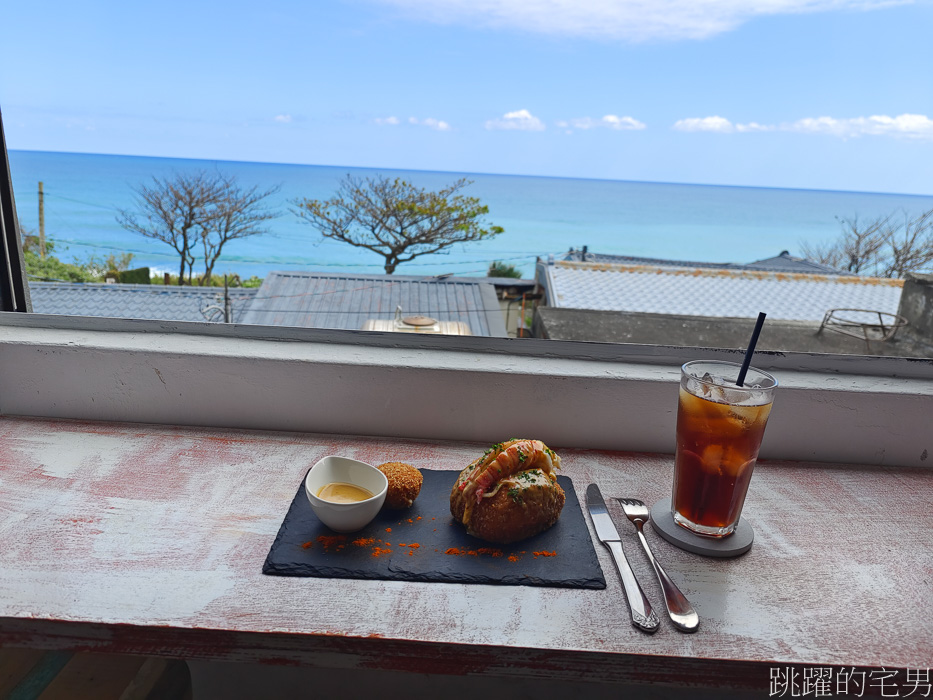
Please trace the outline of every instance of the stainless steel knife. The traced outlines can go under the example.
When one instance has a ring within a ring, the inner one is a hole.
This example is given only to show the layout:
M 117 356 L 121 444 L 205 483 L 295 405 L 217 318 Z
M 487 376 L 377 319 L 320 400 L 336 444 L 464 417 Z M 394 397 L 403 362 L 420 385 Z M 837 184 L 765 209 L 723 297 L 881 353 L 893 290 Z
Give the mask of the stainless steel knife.
M 643 631 L 650 633 L 656 632 L 660 623 L 658 616 L 652 609 L 650 604 L 636 579 L 623 551 L 620 536 L 608 512 L 605 502 L 597 485 L 589 484 L 586 491 L 586 504 L 598 537 L 611 553 L 624 589 L 629 606 L 633 625 Z

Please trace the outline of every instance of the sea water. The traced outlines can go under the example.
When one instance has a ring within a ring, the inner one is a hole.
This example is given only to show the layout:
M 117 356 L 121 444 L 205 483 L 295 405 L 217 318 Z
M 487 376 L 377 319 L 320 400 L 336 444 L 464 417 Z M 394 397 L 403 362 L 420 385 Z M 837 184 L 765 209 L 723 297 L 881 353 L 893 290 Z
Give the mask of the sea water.
M 325 238 L 294 214 L 296 200 L 330 198 L 345 175 L 400 177 L 421 188 L 440 189 L 463 177 L 473 181 L 462 193 L 479 199 L 490 208 L 486 222 L 504 227 L 505 233 L 485 241 L 453 246 L 447 253 L 424 256 L 399 266 L 395 274 L 432 275 L 440 274 L 483 275 L 494 259 L 515 265 L 527 278 L 533 276 L 535 259 L 585 246 L 592 252 L 683 260 L 745 263 L 779 254 L 783 250 L 799 255 L 802 242 L 825 243 L 840 235 L 840 218 L 866 218 L 903 212 L 914 214 L 933 208 L 933 196 L 658 183 L 260 163 L 26 151 L 9 152 L 18 216 L 25 229 L 38 229 L 38 182 L 43 181 L 46 237 L 56 243 L 55 254 L 67 262 L 125 252 L 134 253 L 133 266 L 178 273 L 178 255 L 169 245 L 122 229 L 115 218 L 120 209 L 134 210 L 134 187 L 183 172 L 216 171 L 235 176 L 243 187 L 281 188 L 267 203 L 281 215 L 268 223 L 269 234 L 228 243 L 214 271 L 261 277 L 273 270 L 382 273 L 384 262 L 377 254 Z

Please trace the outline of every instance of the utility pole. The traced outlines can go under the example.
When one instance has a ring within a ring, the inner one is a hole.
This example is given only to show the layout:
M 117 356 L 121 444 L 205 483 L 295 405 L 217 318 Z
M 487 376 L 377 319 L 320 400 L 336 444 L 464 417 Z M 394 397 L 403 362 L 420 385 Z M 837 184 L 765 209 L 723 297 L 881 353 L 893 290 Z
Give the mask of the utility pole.
M 39 241 L 40 257 L 45 260 L 46 257 L 45 229 L 44 216 L 44 200 L 43 181 L 38 181 L 38 205 L 39 227 Z
M 232 322 L 232 308 L 229 293 L 227 276 L 225 273 L 224 278 L 224 321 L 228 324 Z

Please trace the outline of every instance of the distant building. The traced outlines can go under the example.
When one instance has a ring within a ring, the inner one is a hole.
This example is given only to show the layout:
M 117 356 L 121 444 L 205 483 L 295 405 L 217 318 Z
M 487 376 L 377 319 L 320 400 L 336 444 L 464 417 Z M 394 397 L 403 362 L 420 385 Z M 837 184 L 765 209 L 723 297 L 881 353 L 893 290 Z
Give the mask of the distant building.
M 803 273 L 830 275 L 846 275 L 846 272 L 806 259 L 792 256 L 785 250 L 777 256 L 739 266 L 745 269 L 754 270 L 780 272 Z
M 791 256 L 787 250 L 774 257 L 748 263 L 725 263 L 660 259 L 589 252 L 586 246 L 579 250 L 572 249 L 558 258 L 563 261 L 575 262 L 612 263 L 630 265 L 643 265 L 659 267 L 678 267 L 700 269 L 717 269 L 763 271 L 835 275 L 846 274 L 840 270 L 802 258 Z
M 278 325 L 359 330 L 371 321 L 394 321 L 400 306 L 402 317 L 427 317 L 438 323 L 464 323 L 472 335 L 506 337 L 506 329 L 495 287 L 484 278 L 448 277 L 418 277 L 399 275 L 353 274 L 306 272 L 270 272 L 242 319 L 243 324 Z
M 755 318 L 760 310 L 766 312 L 771 319 L 820 322 L 828 310 L 835 308 L 853 308 L 896 313 L 901 295 L 902 280 L 779 271 L 762 271 L 737 268 L 715 268 L 665 264 L 655 265 L 598 262 L 538 261 L 536 278 L 545 295 L 544 305 L 552 307 L 717 317 Z
M 224 289 L 217 287 L 172 286 L 139 284 L 111 284 L 48 282 L 29 282 L 29 289 L 34 313 L 49 314 L 205 322 L 224 322 Z M 257 292 L 256 288 L 229 288 L 233 324 L 240 322 L 250 302 Z
M 897 355 L 929 357 L 933 352 L 933 338 L 917 332 L 926 327 L 921 314 L 930 284 L 916 276 L 908 276 L 911 293 L 902 296 L 905 280 L 868 278 L 821 271 L 822 266 L 784 254 L 748 265 L 712 264 L 701 266 L 686 262 L 653 260 L 651 264 L 612 261 L 580 251 L 580 260 L 539 260 L 535 275 L 543 298 L 535 313 L 533 336 L 554 339 L 682 346 L 740 348 L 747 344 L 753 320 L 761 310 L 769 316 L 758 347 L 764 350 Z M 850 325 L 833 322 L 822 327 L 829 310 L 856 309 L 869 312 L 841 312 Z
M 370 329 L 463 334 L 505 337 L 508 305 L 534 289 L 534 281 L 504 278 L 430 277 L 302 272 L 271 272 L 259 288 L 229 288 L 233 323 L 361 330 L 369 322 Z M 34 313 L 205 322 L 224 322 L 224 288 L 212 287 L 49 282 L 31 282 L 30 290 Z M 390 328 L 397 316 L 404 318 L 421 317 L 420 326 Z

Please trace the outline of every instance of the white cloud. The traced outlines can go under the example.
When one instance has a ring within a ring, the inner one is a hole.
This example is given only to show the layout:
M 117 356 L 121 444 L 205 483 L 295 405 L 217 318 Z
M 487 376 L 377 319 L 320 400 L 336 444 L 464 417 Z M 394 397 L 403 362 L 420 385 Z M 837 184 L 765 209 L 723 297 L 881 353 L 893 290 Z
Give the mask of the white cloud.
M 486 130 L 509 130 L 540 131 L 545 130 L 545 125 L 540 119 L 534 116 L 526 109 L 519 110 L 507 113 L 500 118 L 486 121 L 485 126 Z
M 607 128 L 615 130 L 641 130 L 646 128 L 646 125 L 633 117 L 627 116 L 620 117 L 615 115 L 606 115 L 599 119 L 587 117 L 565 120 L 557 122 L 557 127 L 584 130 L 596 128 Z
M 712 116 L 703 118 L 688 118 L 679 120 L 671 127 L 676 130 L 688 132 L 695 132 L 702 131 L 707 132 L 730 133 L 736 128 L 733 125 L 728 119 L 717 116 Z
M 401 122 L 396 116 L 390 116 L 385 118 L 377 118 L 373 121 L 378 125 L 388 125 L 393 126 L 397 125 Z
M 842 138 L 855 138 L 863 136 L 891 136 L 933 140 L 933 120 L 922 114 L 903 114 L 896 117 L 881 115 L 851 118 L 836 118 L 825 116 L 813 118 L 805 118 L 792 122 L 771 125 L 754 122 L 734 124 L 727 119 L 719 116 L 681 119 L 673 125 L 672 129 L 688 132 L 697 132 L 702 131 L 724 133 L 741 132 L 739 133 L 779 131 L 799 133 L 831 135 Z
M 836 119 L 831 117 L 805 118 L 789 124 L 784 124 L 778 127 L 782 130 L 803 133 L 828 134 L 844 138 L 850 138 L 871 135 L 888 135 L 914 138 L 933 139 L 933 120 L 924 115 L 914 114 L 903 114 L 896 117 L 877 115 L 866 117 Z
M 763 125 L 756 122 L 751 122 L 747 124 L 736 124 L 735 127 L 737 132 L 756 132 L 773 131 L 776 127 L 772 125 Z
M 755 17 L 846 10 L 863 11 L 910 3 L 914 0 L 585 0 L 411 0 L 374 0 L 398 8 L 416 20 L 426 19 L 435 23 L 511 29 L 544 34 L 642 41 L 656 39 L 703 39 L 732 30 Z
M 408 121 L 413 125 L 425 126 L 438 131 L 448 131 L 452 129 L 447 122 L 433 118 L 418 119 L 414 117 L 410 117 Z
M 290 123 L 292 120 L 292 116 L 289 114 L 279 114 L 274 117 L 274 121 L 280 123 Z

